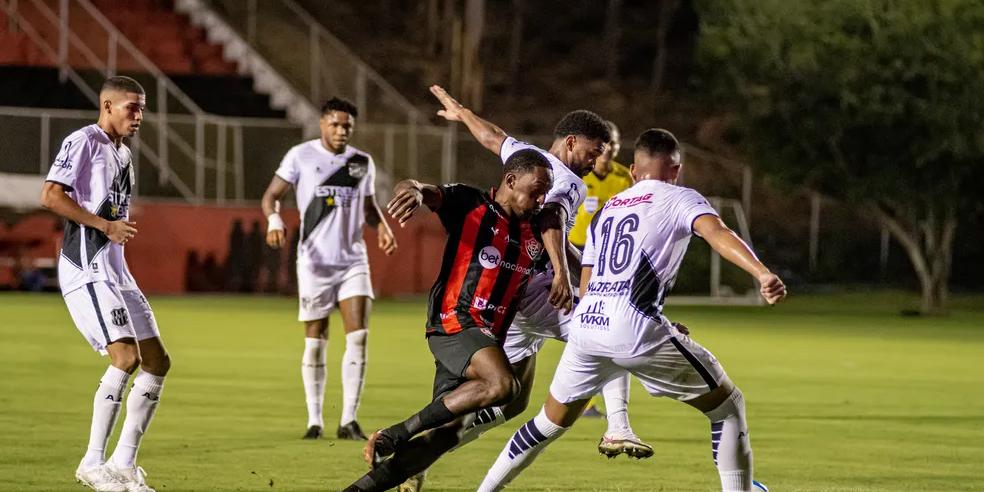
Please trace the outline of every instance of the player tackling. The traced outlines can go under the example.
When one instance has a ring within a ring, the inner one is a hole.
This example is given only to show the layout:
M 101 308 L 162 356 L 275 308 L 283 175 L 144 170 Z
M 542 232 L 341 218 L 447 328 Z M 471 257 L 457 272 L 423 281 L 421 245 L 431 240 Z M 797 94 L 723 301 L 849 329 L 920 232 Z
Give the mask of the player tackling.
M 637 377 L 650 394 L 679 400 L 705 413 L 711 424 L 712 453 L 724 492 L 764 490 L 753 478 L 752 455 L 742 393 L 730 380 L 716 358 L 702 346 L 677 330 L 662 314 L 663 301 L 674 281 L 692 235 L 699 235 L 720 255 L 749 273 L 759 282 L 761 296 L 772 305 L 787 295 L 783 282 L 757 259 L 749 247 L 722 222 L 715 211 L 697 191 L 674 185 L 681 167 L 680 147 L 674 136 L 665 130 L 649 129 L 637 139 L 631 172 L 637 184 L 612 198 L 593 218 L 587 237 L 582 263 L 581 287 L 582 299 L 576 308 L 568 342 L 551 384 L 549 395 L 540 413 L 522 426 L 507 443 L 481 484 L 479 491 L 500 490 L 526 468 L 547 445 L 561 436 L 577 419 L 590 398 L 607 382 L 628 372 Z
M 482 433 L 522 413 L 528 405 L 535 369 L 536 356 L 547 338 L 566 341 L 573 297 L 569 293 L 572 272 L 580 272 L 580 254 L 569 242 L 567 237 L 575 221 L 575 214 L 584 201 L 588 190 L 581 177 L 587 175 L 612 141 L 611 126 L 595 113 L 584 110 L 571 111 L 560 120 L 554 130 L 554 140 L 549 150 L 544 150 L 509 136 L 500 128 L 464 107 L 439 86 L 432 86 L 431 91 L 444 107 L 437 113 L 449 120 L 462 122 L 482 145 L 505 161 L 513 153 L 521 149 L 531 149 L 541 153 L 552 164 L 554 183 L 545 200 L 544 213 L 554 213 L 565 231 L 562 237 L 543 236 L 546 242 L 556 242 L 552 247 L 569 253 L 562 263 L 562 269 L 550 268 L 534 275 L 520 305 L 519 311 L 507 335 L 504 348 L 522 386 L 522 393 L 509 406 L 484 409 L 479 412 L 474 425 L 461 435 L 461 445 L 473 440 Z M 621 453 L 640 458 L 651 456 L 654 449 L 636 436 L 629 423 L 627 411 L 628 393 L 628 375 L 621 379 L 609 381 L 603 392 L 608 413 L 608 428 L 599 445 L 599 451 L 611 457 Z
M 76 471 L 76 480 L 89 487 L 104 492 L 154 492 L 145 482 L 143 469 L 136 466 L 137 451 L 158 406 L 165 378 L 170 367 L 170 358 L 162 342 L 153 312 L 129 271 L 124 256 L 124 244 L 137 234 L 136 223 L 129 221 L 129 208 L 134 177 L 131 152 L 122 139 L 136 135 L 142 121 L 146 103 L 145 91 L 134 79 L 117 76 L 106 80 L 100 89 L 98 122 L 73 132 L 65 139 L 42 188 L 41 205 L 65 219 L 64 237 L 58 265 L 59 286 L 76 327 L 95 350 L 110 357 L 110 364 L 100 381 L 95 394 L 88 448 Z M 131 377 L 139 367 L 126 401 L 126 415 L 117 445 L 109 460 L 105 460 L 105 450 L 123 403 L 123 394 Z
M 345 349 L 340 370 L 343 390 L 343 404 L 336 436 L 341 439 L 366 440 L 356 418 L 364 385 L 368 330 L 368 317 L 373 296 L 366 248 L 362 236 L 365 223 L 377 229 L 379 248 L 387 255 L 393 254 L 398 245 L 374 198 L 375 164 L 370 155 L 349 145 L 358 112 L 353 103 L 333 97 L 324 104 L 320 121 L 321 136 L 291 148 L 284 157 L 262 198 L 262 209 L 268 220 L 267 245 L 280 249 L 286 242 L 284 223 L 278 212 L 279 199 L 294 185 L 301 214 L 301 233 L 298 244 L 297 278 L 300 302 L 299 319 L 305 327 L 305 347 L 302 357 L 302 376 L 308 412 L 308 425 L 304 439 L 319 439 L 323 432 L 323 403 L 325 391 L 328 320 L 331 310 L 338 306 L 345 330 Z

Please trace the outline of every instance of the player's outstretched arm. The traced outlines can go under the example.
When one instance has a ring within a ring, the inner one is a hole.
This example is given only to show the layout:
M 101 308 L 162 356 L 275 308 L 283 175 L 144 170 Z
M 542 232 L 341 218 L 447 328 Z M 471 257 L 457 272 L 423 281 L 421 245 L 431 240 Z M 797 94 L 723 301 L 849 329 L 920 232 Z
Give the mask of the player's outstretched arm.
M 443 194 L 440 188 L 434 185 L 421 183 L 415 180 L 410 179 L 399 182 L 394 189 L 394 196 L 387 205 L 387 211 L 391 217 L 398 221 L 400 226 L 404 227 L 406 222 L 412 217 L 421 204 L 425 205 L 433 211 L 440 209 L 443 203 Z
M 364 200 L 364 210 L 366 221 L 368 225 L 377 229 L 378 241 L 378 247 L 388 256 L 393 254 L 397 249 L 397 242 L 393 233 L 390 227 L 379 208 L 374 196 L 370 195 Z
M 568 314 L 573 306 L 573 292 L 567 257 L 567 240 L 564 228 L 566 220 L 566 213 L 564 209 L 555 203 L 546 203 L 538 216 L 538 224 L 544 244 L 554 270 L 554 274 L 549 299 L 549 303 Z
M 63 184 L 47 180 L 42 187 L 41 198 L 42 207 L 68 220 L 100 231 L 112 241 L 119 244 L 123 244 L 128 240 L 134 237 L 137 232 L 136 223 L 122 220 L 110 221 L 91 213 L 84 209 L 76 202 L 66 194 L 66 188 Z
M 441 87 L 437 85 L 432 85 L 429 90 L 440 101 L 444 108 L 436 113 L 450 121 L 456 121 L 464 123 L 478 142 L 492 152 L 498 155 L 507 135 L 503 130 L 490 122 L 476 115 L 472 111 L 465 107 L 452 97 Z
M 266 240 L 269 247 L 277 249 L 283 246 L 286 242 L 285 224 L 279 214 L 280 199 L 284 196 L 290 187 L 290 183 L 275 174 L 270 183 L 262 196 L 261 205 L 262 210 L 268 221 L 268 229 Z
M 780 278 L 769 270 L 756 256 L 742 239 L 723 223 L 719 217 L 708 214 L 699 217 L 694 221 L 693 229 L 708 242 L 711 247 L 723 257 L 755 277 L 760 284 L 760 293 L 769 304 L 774 304 L 786 296 L 786 289 Z

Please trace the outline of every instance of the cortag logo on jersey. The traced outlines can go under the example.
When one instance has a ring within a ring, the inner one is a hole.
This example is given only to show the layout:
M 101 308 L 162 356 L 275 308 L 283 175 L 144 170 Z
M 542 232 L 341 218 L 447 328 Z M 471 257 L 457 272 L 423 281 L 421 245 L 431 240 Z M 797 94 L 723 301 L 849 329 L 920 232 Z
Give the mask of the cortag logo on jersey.
M 486 269 L 492 269 L 498 267 L 502 257 L 498 249 L 494 246 L 489 245 L 483 248 L 480 252 L 479 260 L 482 267 Z
M 364 162 L 348 162 L 348 172 L 351 177 L 358 179 L 360 179 L 367 175 L 368 167 L 368 163 Z
M 122 327 L 127 325 L 129 321 L 128 316 L 126 309 L 121 307 L 111 310 L 112 323 L 117 326 Z
M 494 334 L 487 328 L 481 326 L 480 330 L 481 332 L 490 338 L 494 340 L 495 338 Z
M 624 198 L 616 196 L 610 199 L 606 205 L 608 208 L 625 207 L 630 207 L 644 203 L 652 203 L 653 193 L 648 193 L 644 195 Z
M 525 248 L 527 253 L 532 260 L 538 260 L 542 252 L 542 245 L 535 239 L 528 239 L 525 243 Z

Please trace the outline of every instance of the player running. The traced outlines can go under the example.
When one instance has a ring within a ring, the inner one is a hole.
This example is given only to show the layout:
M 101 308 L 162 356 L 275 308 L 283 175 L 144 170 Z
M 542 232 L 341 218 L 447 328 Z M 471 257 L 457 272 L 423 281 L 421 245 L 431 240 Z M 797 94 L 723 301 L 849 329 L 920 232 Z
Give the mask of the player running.
M 612 198 L 594 218 L 587 237 L 581 279 L 582 299 L 575 311 L 569 340 L 554 376 L 546 402 L 540 413 L 521 427 L 507 443 L 478 490 L 489 491 L 500 490 L 528 466 L 547 445 L 561 436 L 577 420 L 588 401 L 606 382 L 628 372 L 636 376 L 652 396 L 666 396 L 686 403 L 703 412 L 711 422 L 712 455 L 725 492 L 767 490 L 753 480 L 752 457 L 742 393 L 730 380 L 717 360 L 708 350 L 674 328 L 662 314 L 663 300 L 672 286 L 692 234 L 702 237 L 715 251 L 753 276 L 761 284 L 761 296 L 772 305 L 787 295 L 782 281 L 757 259 L 748 246 L 722 222 L 715 211 L 697 191 L 674 185 L 681 167 L 679 144 L 666 130 L 649 129 L 637 139 L 632 170 L 636 185 Z
M 422 204 L 437 213 L 448 234 L 440 273 L 430 293 L 426 334 L 429 347 L 435 359 L 436 369 L 431 403 L 405 421 L 372 434 L 364 452 L 374 469 L 348 487 L 345 491 L 379 491 L 391 489 L 431 464 L 456 441 L 462 418 L 480 409 L 509 403 L 519 393 L 519 385 L 502 349 L 502 342 L 537 262 L 541 260 L 545 247 L 541 237 L 547 226 L 559 234 L 560 224 L 545 224 L 536 213 L 553 182 L 549 164 L 538 151 L 524 150 L 513 153 L 506 161 L 500 186 L 488 193 L 463 185 L 424 185 L 412 180 L 400 182 L 388 207 L 389 213 L 403 225 Z M 559 250 L 546 250 L 553 262 L 564 254 Z
M 58 268 L 59 285 L 70 314 L 77 328 L 96 351 L 110 357 L 110 365 L 100 380 L 95 395 L 88 448 L 76 471 L 76 479 L 87 487 L 106 492 L 154 492 L 146 483 L 144 470 L 136 465 L 137 450 L 158 406 L 163 384 L 170 367 L 170 358 L 162 342 L 153 312 L 129 271 L 124 256 L 124 244 L 137 234 L 136 223 L 129 221 L 129 208 L 134 177 L 131 152 L 122 139 L 134 136 L 139 129 L 146 106 L 145 90 L 134 79 L 118 76 L 107 79 L 101 87 L 98 122 L 73 132 L 65 139 L 42 188 L 41 205 L 66 220 Z M 126 399 L 126 415 L 116 448 L 109 460 L 105 460 L 105 450 L 123 403 L 123 394 L 129 380 L 138 367 L 142 370 L 134 377 L 132 387 Z
M 547 338 L 567 341 L 567 326 L 571 318 L 572 297 L 567 294 L 570 284 L 570 272 L 580 272 L 580 253 L 566 239 L 575 221 L 575 214 L 585 199 L 587 188 L 581 177 L 589 173 L 612 139 L 610 128 L 606 121 L 590 111 L 580 110 L 566 114 L 555 127 L 554 140 L 549 151 L 515 140 L 495 125 L 481 118 L 463 106 L 439 86 L 432 86 L 431 91 L 444 107 L 437 113 L 449 120 L 463 122 L 479 143 L 505 160 L 520 148 L 537 150 L 550 161 L 554 174 L 554 184 L 547 196 L 544 209 L 557 215 L 564 226 L 564 236 L 556 238 L 545 236 L 545 241 L 556 241 L 555 247 L 567 250 L 570 266 L 563 264 L 564 269 L 550 268 L 534 276 L 520 306 L 519 312 L 507 335 L 505 350 L 524 391 L 510 406 L 487 409 L 478 414 L 474 426 L 462 434 L 461 445 L 474 440 L 482 433 L 522 413 L 528 405 L 535 369 L 536 355 Z M 608 428 L 599 445 L 599 451 L 613 457 L 622 452 L 640 458 L 652 456 L 653 448 L 636 437 L 629 424 L 627 410 L 629 380 L 626 376 L 607 383 L 603 390 L 608 417 Z
M 358 109 L 348 101 L 332 98 L 324 104 L 320 121 L 321 137 L 295 146 L 287 152 L 262 198 L 262 211 L 268 218 L 267 245 L 276 249 L 286 244 L 285 225 L 279 214 L 279 201 L 293 185 L 301 215 L 301 233 L 298 245 L 297 277 L 300 302 L 299 317 L 305 328 L 305 347 L 302 357 L 301 371 L 308 411 L 308 423 L 304 439 L 319 439 L 323 431 L 323 405 L 326 375 L 326 357 L 329 314 L 338 305 L 345 331 L 345 349 L 340 370 L 343 392 L 343 404 L 336 436 L 341 439 L 362 440 L 367 439 L 357 421 L 357 413 L 364 385 L 369 314 L 373 297 L 366 247 L 362 237 L 364 224 L 377 228 L 378 246 L 387 256 L 395 252 L 397 243 L 374 198 L 375 163 L 370 155 L 348 144 L 354 130 Z

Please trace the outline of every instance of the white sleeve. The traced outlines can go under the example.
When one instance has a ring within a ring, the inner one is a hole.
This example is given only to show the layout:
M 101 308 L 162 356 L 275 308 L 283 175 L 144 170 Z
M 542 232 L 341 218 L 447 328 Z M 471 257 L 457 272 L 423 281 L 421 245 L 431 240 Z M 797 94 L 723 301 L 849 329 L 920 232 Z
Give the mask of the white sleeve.
M 360 184 L 360 193 L 363 196 L 373 196 L 375 191 L 375 181 L 376 167 L 374 161 L 371 156 L 368 156 L 367 172 L 366 175 Z
M 594 266 L 597 260 L 597 257 L 594 244 L 594 234 L 595 236 L 594 225 L 595 221 L 593 221 L 588 227 L 584 248 L 582 252 L 581 263 L 582 267 Z
M 586 194 L 586 185 L 578 178 L 572 174 L 558 177 L 556 175 L 553 185 L 547 193 L 543 203 L 555 203 L 561 206 L 565 210 L 568 223 L 572 222 L 578 209 L 583 201 Z
M 503 164 L 506 162 L 509 157 L 519 150 L 532 149 L 542 153 L 544 150 L 525 142 L 520 141 L 508 135 L 501 145 L 499 155 Z
M 678 224 L 679 227 L 686 230 L 691 233 L 699 236 L 693 228 L 693 224 L 701 215 L 709 215 L 720 216 L 717 212 L 700 193 L 691 189 L 685 189 L 682 193 L 677 206 L 678 216 L 680 221 Z
M 48 173 L 46 180 L 62 184 L 72 189 L 76 188 L 76 179 L 83 174 L 82 168 L 90 165 L 91 152 L 88 139 L 84 133 L 79 132 L 66 137 Z
M 296 147 L 288 151 L 283 158 L 278 168 L 275 172 L 276 175 L 293 185 L 296 185 L 299 177 L 299 171 L 296 160 L 297 150 L 296 152 Z

